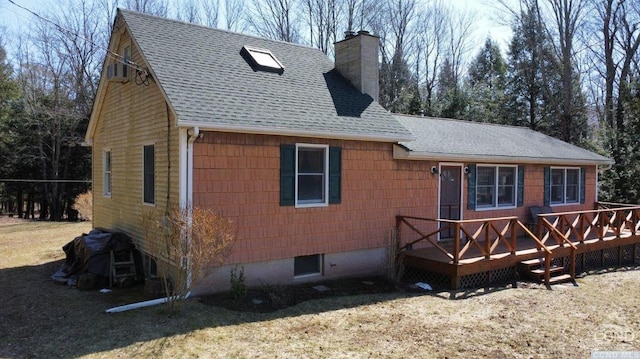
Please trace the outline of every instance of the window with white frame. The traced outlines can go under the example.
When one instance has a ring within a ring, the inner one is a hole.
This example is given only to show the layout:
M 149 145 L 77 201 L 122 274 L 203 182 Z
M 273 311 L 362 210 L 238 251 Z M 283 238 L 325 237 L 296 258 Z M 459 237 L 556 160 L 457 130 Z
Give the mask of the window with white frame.
M 325 145 L 318 145 L 296 144 L 296 184 L 296 206 L 307 206 L 328 205 L 328 200 L 327 194 L 328 190 L 328 161 L 329 147 Z
M 146 204 L 155 204 L 155 145 L 145 145 L 143 148 L 143 202 Z
M 580 168 L 551 168 L 550 195 L 551 196 L 550 201 L 551 204 L 561 204 L 578 203 L 580 200 Z
M 516 207 L 517 170 L 517 166 L 495 166 L 479 165 L 477 168 L 476 191 L 476 208 L 489 208 L 512 207 Z
M 322 275 L 322 261 L 323 255 L 319 254 L 313 255 L 299 256 L 294 258 L 294 277 L 302 277 L 318 275 Z
M 103 154 L 103 192 L 104 196 L 109 197 L 111 196 L 112 188 L 112 169 L 111 150 L 105 150 Z

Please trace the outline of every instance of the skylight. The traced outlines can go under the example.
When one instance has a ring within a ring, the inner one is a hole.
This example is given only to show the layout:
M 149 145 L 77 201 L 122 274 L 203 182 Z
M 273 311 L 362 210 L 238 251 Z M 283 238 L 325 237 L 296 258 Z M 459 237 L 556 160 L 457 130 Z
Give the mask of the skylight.
M 284 70 L 284 66 L 282 65 L 271 51 L 264 49 L 253 48 L 246 46 L 244 46 L 241 51 L 241 53 L 250 63 L 256 72 L 258 70 L 275 72 L 282 73 Z

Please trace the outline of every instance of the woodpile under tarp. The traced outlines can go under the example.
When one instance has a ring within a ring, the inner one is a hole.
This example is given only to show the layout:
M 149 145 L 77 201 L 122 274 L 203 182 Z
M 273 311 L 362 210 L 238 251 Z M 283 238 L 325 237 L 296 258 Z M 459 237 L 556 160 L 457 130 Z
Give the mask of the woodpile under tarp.
M 88 289 L 108 285 L 111 271 L 111 260 L 112 252 L 116 257 L 132 256 L 135 262 L 136 275 L 127 283 L 115 283 L 121 286 L 126 286 L 144 280 L 140 253 L 136 248 L 129 236 L 121 232 L 116 232 L 94 229 L 88 233 L 77 237 L 62 248 L 66 255 L 65 264 L 51 277 L 55 282 Z

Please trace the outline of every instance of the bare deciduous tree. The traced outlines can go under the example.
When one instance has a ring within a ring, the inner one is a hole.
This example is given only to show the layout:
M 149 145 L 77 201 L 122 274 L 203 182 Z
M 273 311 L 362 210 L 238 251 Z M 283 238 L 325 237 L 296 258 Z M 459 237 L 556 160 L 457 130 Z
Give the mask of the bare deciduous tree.
M 177 19 L 192 23 L 200 23 L 201 19 L 200 9 L 200 5 L 198 0 L 181 0 L 175 3 L 176 11 L 176 17 Z
M 136 11 L 146 13 L 157 16 L 161 16 L 165 17 L 168 15 L 168 11 L 169 7 L 168 0 L 123 0 L 122 5 L 124 7 Z
M 437 1 L 430 4 L 421 14 L 418 22 L 419 26 L 416 50 L 417 71 L 416 75 L 420 82 L 424 92 L 424 100 L 425 114 L 433 116 L 435 112 L 433 108 L 435 92 L 437 84 L 437 77 L 445 51 L 446 33 L 446 24 L 449 17 L 450 8 L 444 7 L 441 1 Z
M 298 27 L 297 6 L 298 4 L 296 0 L 252 0 L 252 6 L 251 13 L 247 19 L 248 25 L 258 34 L 263 37 L 295 43 L 300 41 L 300 33 Z
M 568 142 L 572 142 L 572 137 L 573 119 L 578 109 L 574 108 L 575 104 L 575 97 L 581 92 L 580 88 L 575 88 L 576 82 L 574 45 L 578 32 L 583 26 L 587 0 L 546 0 L 551 13 L 551 17 L 556 21 L 551 22 L 547 22 L 547 30 L 550 34 L 549 38 L 551 39 L 559 65 L 559 70 L 562 81 L 562 97 L 560 107 L 561 139 Z
M 219 11 L 219 0 L 201 0 L 201 2 L 203 13 L 201 21 L 205 25 L 211 27 L 218 27 Z
M 332 49 L 332 45 L 337 39 L 337 30 L 340 14 L 340 2 L 336 0 L 304 0 L 304 4 L 307 15 L 307 20 L 309 27 L 309 31 L 310 45 L 319 48 L 327 55 Z

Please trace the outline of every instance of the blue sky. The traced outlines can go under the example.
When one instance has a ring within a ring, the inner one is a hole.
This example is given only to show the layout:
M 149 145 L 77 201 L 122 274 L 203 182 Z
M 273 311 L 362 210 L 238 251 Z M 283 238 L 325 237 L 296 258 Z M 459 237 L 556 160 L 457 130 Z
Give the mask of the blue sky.
M 460 9 L 467 9 L 473 13 L 478 25 L 478 29 L 473 33 L 474 41 L 480 46 L 484 43 L 484 39 L 488 36 L 499 42 L 504 51 L 511 36 L 510 28 L 500 23 L 500 13 L 491 5 L 496 3 L 492 0 L 450 0 L 453 5 Z M 4 27 L 9 38 L 3 40 L 5 46 L 11 46 L 10 44 L 12 35 L 19 33 L 20 29 L 25 29 L 33 19 L 32 15 L 10 3 L 8 0 L 0 0 L 0 26 Z M 63 0 L 13 0 L 15 3 L 28 8 L 46 17 L 53 1 L 65 1 Z

